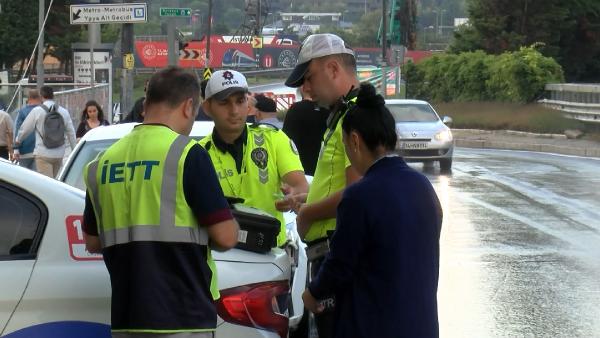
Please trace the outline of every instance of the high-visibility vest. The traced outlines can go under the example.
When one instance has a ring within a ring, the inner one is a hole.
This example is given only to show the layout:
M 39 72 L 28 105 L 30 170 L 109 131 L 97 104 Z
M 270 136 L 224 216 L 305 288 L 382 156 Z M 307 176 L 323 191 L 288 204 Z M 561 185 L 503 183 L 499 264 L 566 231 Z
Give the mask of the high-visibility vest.
M 86 167 L 84 176 L 97 221 L 100 239 L 113 288 L 113 331 L 161 333 L 213 331 L 216 324 L 216 313 L 212 302 L 219 297 L 215 265 L 208 244 L 209 237 L 205 227 L 200 226 L 186 200 L 182 183 L 185 160 L 189 151 L 197 142 L 186 136 L 180 135 L 163 125 L 139 125 L 129 134 L 115 143 Z M 135 275 L 136 279 L 150 279 L 156 276 L 158 283 L 151 281 L 142 287 L 152 290 L 152 295 L 140 295 L 132 301 L 137 307 L 141 319 L 132 323 L 122 318 L 115 318 L 115 304 L 130 306 L 130 300 L 115 299 L 115 292 L 123 294 L 122 290 L 132 290 L 131 281 L 122 276 L 124 265 L 144 265 L 146 276 Z M 204 319 L 196 313 L 169 314 L 152 312 L 144 313 L 145 309 L 157 309 L 168 310 L 167 304 L 176 309 L 187 308 L 179 304 L 182 294 L 199 298 L 206 310 Z M 169 259 L 182 261 L 193 267 L 194 271 L 171 271 L 169 276 L 162 276 Z M 173 286 L 165 285 L 165 278 L 182 279 L 183 290 L 169 290 Z M 131 251 L 132 245 L 143 246 L 142 252 L 155 253 L 138 257 L 140 251 Z M 198 268 L 205 272 L 205 276 L 198 278 Z M 197 257 L 206 257 L 205 266 L 202 261 L 197 261 Z M 136 252 L 136 257 L 129 260 L 130 252 Z M 166 254 L 175 258 L 157 257 Z M 173 319 L 163 319 L 172 314 Z
M 297 150 L 293 142 L 281 131 L 271 126 L 265 125 L 252 125 L 247 127 L 247 136 L 240 173 L 238 173 L 234 158 L 227 152 L 223 152 L 215 146 L 212 133 L 203 139 L 199 143 L 208 151 L 218 176 L 221 187 L 226 196 L 243 198 L 245 205 L 263 210 L 279 220 L 281 225 L 281 229 L 277 239 L 278 246 L 284 244 L 287 238 L 284 218 L 282 213 L 275 208 L 275 201 L 284 197 L 280 190 L 282 182 L 282 177 L 293 171 L 304 171 Z
M 344 148 L 342 137 L 342 125 L 346 112 L 356 103 L 356 97 L 349 100 L 348 108 L 336 113 L 338 116 L 333 116 L 335 124 L 328 127 L 324 135 L 324 139 L 319 156 L 315 172 L 307 198 L 307 204 L 320 201 L 341 190 L 346 187 L 346 169 L 351 165 Z M 329 218 L 312 223 L 304 239 L 309 242 L 327 236 L 327 232 L 335 230 L 336 224 L 336 218 Z

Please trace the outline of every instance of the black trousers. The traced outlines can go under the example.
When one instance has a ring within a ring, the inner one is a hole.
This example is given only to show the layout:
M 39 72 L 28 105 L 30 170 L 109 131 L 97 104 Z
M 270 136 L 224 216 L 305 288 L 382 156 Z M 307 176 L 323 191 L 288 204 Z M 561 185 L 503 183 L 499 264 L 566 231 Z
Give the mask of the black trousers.
M 0 146 L 0 157 L 8 160 L 9 159 L 8 148 L 7 146 Z
M 334 315 L 335 307 L 335 298 L 332 294 L 331 296 L 324 299 L 319 300 L 321 304 L 325 305 L 325 310 L 321 313 L 314 315 L 319 338 L 332 338 L 334 335 L 335 313 Z M 316 276 L 325 257 L 321 257 L 311 262 L 311 281 Z

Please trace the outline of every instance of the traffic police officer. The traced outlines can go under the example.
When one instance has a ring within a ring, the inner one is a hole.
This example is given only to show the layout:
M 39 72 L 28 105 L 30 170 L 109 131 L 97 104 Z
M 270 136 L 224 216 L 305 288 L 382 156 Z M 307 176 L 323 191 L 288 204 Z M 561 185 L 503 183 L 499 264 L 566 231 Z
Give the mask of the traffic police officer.
M 282 227 L 277 239 L 278 247 L 286 242 L 286 231 L 282 211 L 290 210 L 297 196 L 304 196 L 309 189 L 295 145 L 283 132 L 272 126 L 259 124 L 247 125 L 246 120 L 248 109 L 247 93 L 248 89 L 246 78 L 240 73 L 233 70 L 222 70 L 214 73 L 207 84 L 203 106 L 204 110 L 215 122 L 213 133 L 200 141 L 201 145 L 208 151 L 217 172 L 221 186 L 226 196 L 242 198 L 245 205 L 263 210 L 279 219 Z
M 327 126 L 310 190 L 305 204 L 300 207 L 297 218 L 298 232 L 308 244 L 307 254 L 313 253 L 312 247 L 322 244 L 324 239 L 336 229 L 336 210 L 345 187 L 358 180 L 359 176 L 352 167 L 344 149 L 341 124 L 346 113 L 356 100 L 359 84 L 356 74 L 356 63 L 354 52 L 348 48 L 340 37 L 332 34 L 313 34 L 305 39 L 300 50 L 296 67 L 285 82 L 288 87 L 299 87 L 303 85 L 303 89 L 321 106 L 330 108 L 331 112 L 327 122 Z M 327 305 L 323 313 L 315 317 L 320 338 L 333 337 L 333 298 L 321 300 Z M 324 257 L 311 257 L 311 276 L 315 275 Z M 324 250 L 314 250 L 324 254 Z
M 113 337 L 138 337 L 152 335 L 159 337 L 213 337 L 217 317 L 214 302 L 219 296 L 215 268 L 210 249 L 225 250 L 236 245 L 238 226 L 233 219 L 208 156 L 195 140 L 188 137 L 199 107 L 200 88 L 195 76 L 176 67 L 170 67 L 154 75 L 150 80 L 144 105 L 146 113 L 144 123 L 135 127 L 131 133 L 115 143 L 86 167 L 87 194 L 84 215 L 84 227 L 87 249 L 91 252 L 102 252 L 111 278 L 112 294 L 111 322 Z

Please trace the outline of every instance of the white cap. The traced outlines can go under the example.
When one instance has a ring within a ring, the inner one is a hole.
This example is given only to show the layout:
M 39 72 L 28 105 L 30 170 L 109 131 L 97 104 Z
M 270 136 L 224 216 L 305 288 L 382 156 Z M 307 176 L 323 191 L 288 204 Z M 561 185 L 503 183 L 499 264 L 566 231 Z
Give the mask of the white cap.
M 330 55 L 343 54 L 348 54 L 355 56 L 354 52 L 346 46 L 343 40 L 339 36 L 332 34 L 326 33 L 324 34 L 314 34 L 307 37 L 303 42 L 299 52 L 297 64 L 285 83 L 288 87 L 297 87 L 301 86 L 304 80 L 304 76 L 308 68 L 310 60 Z
M 208 82 L 205 91 L 205 99 L 214 98 L 218 100 L 224 100 L 231 95 L 238 92 L 248 93 L 248 85 L 246 79 L 243 74 L 233 70 L 220 70 L 213 73 Z

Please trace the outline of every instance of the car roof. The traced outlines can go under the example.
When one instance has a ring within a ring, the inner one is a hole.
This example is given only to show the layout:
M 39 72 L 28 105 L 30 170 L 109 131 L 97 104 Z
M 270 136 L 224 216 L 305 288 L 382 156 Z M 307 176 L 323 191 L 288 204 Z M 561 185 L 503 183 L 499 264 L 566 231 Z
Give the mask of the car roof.
M 20 166 L 4 159 L 0 157 L 0 181 L 3 180 L 21 187 L 22 188 L 29 191 L 34 194 L 38 194 L 42 190 L 47 190 L 56 192 L 56 189 L 61 189 L 83 196 L 83 192 L 82 191 L 55 179 L 48 177 L 37 172 Z
M 410 99 L 386 99 L 385 102 L 387 104 L 394 104 L 398 105 L 407 104 L 418 104 L 427 105 L 429 104 L 427 101 Z
M 133 128 L 140 123 L 125 123 L 119 124 L 94 128 L 84 135 L 83 140 L 88 141 L 92 141 L 112 139 L 119 139 L 130 133 Z M 190 135 L 191 137 L 198 136 L 205 136 L 212 132 L 214 125 L 213 121 L 195 121 Z

